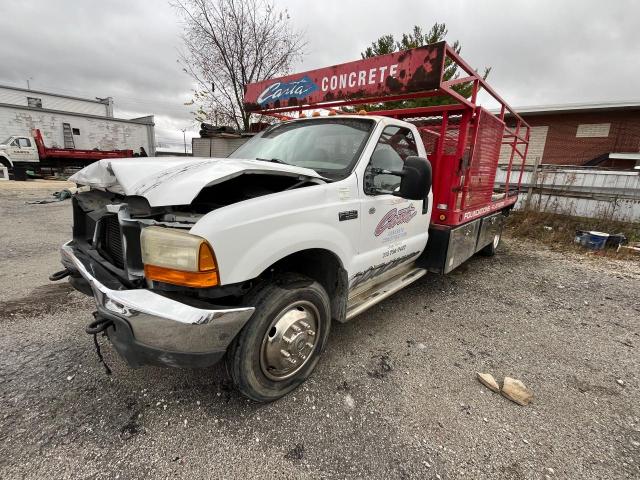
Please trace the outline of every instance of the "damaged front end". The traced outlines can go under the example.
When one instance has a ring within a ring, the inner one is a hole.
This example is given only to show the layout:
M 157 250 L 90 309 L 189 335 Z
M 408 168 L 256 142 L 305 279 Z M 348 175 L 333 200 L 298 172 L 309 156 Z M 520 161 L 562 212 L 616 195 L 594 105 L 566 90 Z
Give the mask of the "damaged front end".
M 61 248 L 61 261 L 69 275 L 69 281 L 78 290 L 95 298 L 97 310 L 91 333 L 98 333 L 97 327 L 102 326 L 118 353 L 133 367 L 149 364 L 182 367 L 200 367 L 214 364 L 222 358 L 228 345 L 253 313 L 253 307 L 218 305 L 200 300 L 187 289 L 166 288 L 145 280 L 141 253 L 140 236 L 142 229 L 152 225 L 172 228 L 187 229 L 195 223 L 199 215 L 186 213 L 170 212 L 164 208 L 150 208 L 142 198 L 121 198 L 114 194 L 94 190 L 77 195 L 73 200 L 74 221 L 73 238 Z
M 188 232 L 205 214 L 232 204 L 282 191 L 325 182 L 296 172 L 256 171 L 238 171 L 214 181 L 198 178 L 200 189 L 192 183 L 197 179 L 183 167 L 177 166 L 178 173 L 171 175 L 164 170 L 165 182 L 139 181 L 135 187 L 118 179 L 121 175 L 113 167 L 117 160 L 104 165 L 102 183 L 73 197 L 73 239 L 61 247 L 61 260 L 65 270 L 51 277 L 54 281 L 68 275 L 70 283 L 78 290 L 95 298 L 97 309 L 94 320 L 87 331 L 94 334 L 105 331 L 118 353 L 133 367 L 149 364 L 179 367 L 202 367 L 212 365 L 221 359 L 229 345 L 253 313 L 254 308 L 241 303 L 249 284 L 221 285 L 217 281 L 213 287 L 199 288 L 151 279 L 143 261 L 142 231 L 148 228 L 161 234 L 168 229 L 184 237 L 194 237 Z M 165 196 L 189 202 L 185 204 L 169 204 L 171 200 L 158 201 L 158 190 L 165 191 Z M 187 188 L 185 175 L 189 176 L 192 189 L 188 195 L 170 188 Z M 74 181 L 87 180 L 86 171 Z

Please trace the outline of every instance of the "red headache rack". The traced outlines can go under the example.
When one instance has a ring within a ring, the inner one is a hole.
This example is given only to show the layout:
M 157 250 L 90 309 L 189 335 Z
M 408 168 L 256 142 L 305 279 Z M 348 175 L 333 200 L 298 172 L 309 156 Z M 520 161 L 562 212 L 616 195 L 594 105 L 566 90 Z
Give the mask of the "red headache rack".
M 409 50 L 347 63 L 247 85 L 245 89 L 245 108 L 249 111 L 283 118 L 283 113 L 315 109 L 334 109 L 351 105 L 374 104 L 379 107 L 385 103 L 411 99 L 434 98 L 439 105 L 372 111 L 368 113 L 405 120 L 417 126 L 433 169 L 433 206 L 432 223 L 450 226 L 459 225 L 513 205 L 517 200 L 529 143 L 530 127 L 445 41 Z M 498 113 L 493 114 L 476 103 L 481 88 L 498 103 Z M 500 158 L 507 159 L 505 184 L 496 185 L 495 180 Z M 457 64 L 461 76 L 445 81 L 445 69 Z M 465 84 L 473 86 L 467 99 L 452 87 Z

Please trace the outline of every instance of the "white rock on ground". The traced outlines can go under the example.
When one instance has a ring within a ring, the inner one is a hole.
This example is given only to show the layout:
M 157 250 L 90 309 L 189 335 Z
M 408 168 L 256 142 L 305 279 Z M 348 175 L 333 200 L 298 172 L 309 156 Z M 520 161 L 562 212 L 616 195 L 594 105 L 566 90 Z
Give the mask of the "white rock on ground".
M 520 405 L 524 406 L 530 403 L 533 397 L 533 392 L 529 389 L 519 380 L 508 377 L 505 376 L 501 392 L 503 396 Z
M 348 408 L 353 409 L 355 406 L 355 401 L 353 397 L 349 394 L 346 394 L 344 400 L 345 404 Z
M 500 388 L 496 380 L 492 375 L 488 373 L 484 373 L 476 372 L 477 378 L 481 383 L 491 390 L 495 392 L 499 392 Z

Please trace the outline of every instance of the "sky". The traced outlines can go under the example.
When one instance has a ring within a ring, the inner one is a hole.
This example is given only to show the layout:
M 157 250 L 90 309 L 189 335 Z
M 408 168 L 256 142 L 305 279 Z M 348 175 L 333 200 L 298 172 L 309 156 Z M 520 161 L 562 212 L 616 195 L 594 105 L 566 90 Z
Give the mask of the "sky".
M 359 59 L 360 53 L 374 40 L 385 33 L 400 36 L 418 23 L 426 30 L 435 22 L 445 22 L 449 30 L 448 41 L 461 41 L 463 58 L 475 68 L 493 67 L 488 82 L 514 107 L 555 104 L 612 101 L 640 101 L 640 2 L 632 0 L 509 0 L 448 0 L 444 1 L 416 0 L 273 0 L 277 8 L 287 9 L 295 27 L 303 33 L 307 42 L 302 59 L 293 71 L 302 71 Z M 116 116 L 126 118 L 155 114 L 157 141 L 179 151 L 183 143 L 182 129 L 187 129 L 187 142 L 198 130 L 189 106 L 193 82 L 177 62 L 182 45 L 181 32 L 183 27 L 175 10 L 164 0 L 39 0 L 2 1 L 0 20 L 0 84 L 27 87 L 27 79 L 33 89 L 90 98 L 113 96 Z

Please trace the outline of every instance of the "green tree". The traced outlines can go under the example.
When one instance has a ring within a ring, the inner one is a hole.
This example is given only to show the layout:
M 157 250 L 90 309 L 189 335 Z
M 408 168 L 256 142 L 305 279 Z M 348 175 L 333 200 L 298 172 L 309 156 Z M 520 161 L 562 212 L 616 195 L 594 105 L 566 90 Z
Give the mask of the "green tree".
M 402 38 L 398 41 L 390 34 L 381 36 L 368 47 L 361 55 L 363 59 L 395 52 L 401 50 L 406 50 L 446 40 L 448 33 L 445 23 L 436 23 L 426 32 L 419 26 L 414 26 L 411 32 L 402 34 Z M 384 104 L 371 104 L 361 106 L 368 110 L 407 108 L 454 103 L 447 97 L 437 97 L 433 98 L 415 99 L 396 102 L 388 102 Z M 459 79 L 461 72 L 456 64 L 447 58 L 445 62 L 444 80 Z M 473 86 L 471 82 L 453 86 L 454 90 L 465 98 L 470 98 Z M 462 49 L 461 43 L 457 40 L 450 45 L 458 55 Z M 486 79 L 491 69 L 488 67 L 484 69 L 483 77 Z M 462 72 L 466 77 L 466 72 Z

